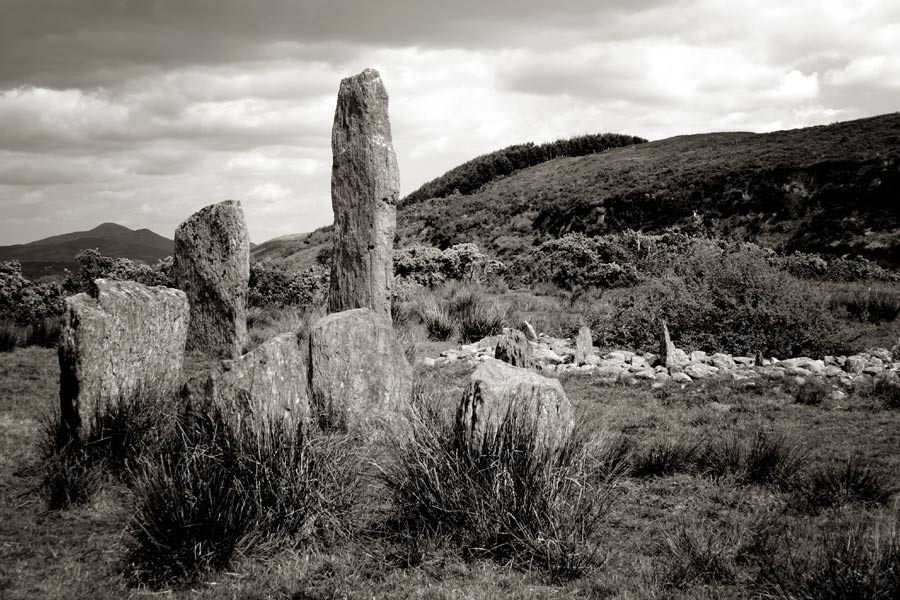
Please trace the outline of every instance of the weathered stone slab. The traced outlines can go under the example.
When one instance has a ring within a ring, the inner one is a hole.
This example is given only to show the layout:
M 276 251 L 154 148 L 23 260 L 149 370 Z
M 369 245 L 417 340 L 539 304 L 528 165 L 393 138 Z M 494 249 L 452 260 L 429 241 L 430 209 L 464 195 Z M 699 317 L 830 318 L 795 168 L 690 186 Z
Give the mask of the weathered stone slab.
M 329 425 L 355 429 L 381 423 L 391 424 L 403 418 L 408 408 L 412 390 L 412 369 L 392 328 L 390 318 L 369 309 L 356 309 L 327 315 L 315 324 L 310 335 L 310 363 L 311 403 L 314 416 Z
M 246 306 L 249 282 L 249 236 L 240 202 L 230 200 L 205 207 L 192 215 L 177 228 L 175 235 L 174 274 L 177 286 L 186 292 L 190 305 L 190 320 L 187 348 L 213 356 L 232 358 L 240 356 L 247 339 L 247 319 Z
M 469 443 L 479 445 L 488 431 L 496 431 L 507 419 L 521 419 L 522 425 L 536 427 L 540 442 L 552 448 L 559 447 L 570 435 L 574 426 L 574 412 L 559 380 L 544 377 L 528 369 L 517 368 L 498 360 L 488 360 L 481 364 L 470 377 L 468 385 L 457 411 L 457 426 Z
M 396 205 L 400 192 L 399 171 L 392 143 L 387 94 L 378 72 L 367 68 L 363 73 L 342 80 L 338 96 L 332 133 L 333 162 L 331 191 L 334 216 L 334 242 L 328 311 L 337 312 L 360 308 L 368 308 L 389 317 L 393 275 L 393 242 L 396 226 Z
M 191 389 L 185 392 L 202 402 L 212 402 L 229 413 L 256 424 L 272 421 L 285 421 L 293 425 L 308 420 L 310 414 L 308 364 L 308 343 L 301 343 L 296 333 L 283 333 L 272 338 L 250 352 L 236 359 L 222 361 L 217 368 L 208 373 L 199 381 L 191 382 Z
M 505 362 L 511 365 L 526 368 L 531 368 L 535 366 L 535 360 L 532 352 L 532 348 L 524 333 L 516 329 L 511 329 L 506 331 L 498 340 L 494 353 L 494 358 Z
M 60 404 L 62 417 L 72 431 L 88 426 L 92 414 L 100 405 L 132 400 L 136 395 L 146 394 L 148 398 L 176 391 L 181 379 L 188 324 L 188 301 L 183 291 L 162 287 L 150 287 L 134 282 L 96 279 L 91 294 L 80 294 L 67 298 L 58 354 L 60 367 Z

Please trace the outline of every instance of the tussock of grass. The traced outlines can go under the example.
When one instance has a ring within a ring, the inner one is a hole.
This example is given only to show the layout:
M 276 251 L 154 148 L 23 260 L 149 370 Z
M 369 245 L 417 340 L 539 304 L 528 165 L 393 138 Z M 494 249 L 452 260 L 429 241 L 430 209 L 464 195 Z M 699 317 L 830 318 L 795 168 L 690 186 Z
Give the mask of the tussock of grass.
M 810 540 L 782 539 L 779 546 L 790 551 L 773 553 L 763 562 L 754 585 L 759 598 L 785 598 L 801 600 L 840 600 L 853 599 L 874 600 L 900 597 L 900 541 L 896 524 L 889 527 L 870 523 L 861 517 L 849 524 L 827 524 Z
M 701 441 L 691 440 L 684 436 L 676 438 L 668 436 L 660 440 L 655 440 L 636 455 L 631 472 L 634 476 L 643 477 L 663 476 L 681 472 L 694 471 L 701 448 Z
M 660 545 L 662 552 L 662 583 L 667 587 L 682 589 L 698 584 L 729 584 L 734 582 L 736 569 L 734 563 L 736 543 L 732 536 L 727 535 L 703 522 L 692 523 L 682 520 L 677 523 L 674 532 L 663 532 Z
M 871 323 L 893 322 L 900 314 L 900 292 L 890 288 L 857 285 L 853 287 L 834 294 L 829 300 L 829 304 L 832 311 L 858 321 Z
M 436 341 L 446 341 L 453 337 L 455 329 L 454 323 L 449 313 L 446 308 L 435 302 L 435 303 L 425 306 L 421 312 L 421 319 L 428 333 L 429 338 Z
M 883 473 L 863 463 L 859 457 L 852 457 L 846 460 L 821 466 L 810 473 L 798 491 L 803 510 L 814 512 L 824 509 L 849 505 L 868 507 L 887 504 L 892 494 L 892 489 Z
M 21 343 L 19 329 L 16 324 L 10 321 L 0 321 L 0 352 L 10 352 L 15 349 L 15 347 Z
M 885 408 L 896 410 L 900 410 L 900 377 L 895 376 L 881 377 L 874 381 L 868 391 L 868 396 L 881 402 Z
M 254 428 L 233 423 L 214 406 L 181 422 L 175 435 L 163 452 L 144 461 L 133 482 L 139 504 L 130 527 L 132 539 L 128 556 L 133 580 L 155 586 L 175 580 L 191 580 L 206 572 L 226 566 L 237 551 L 246 552 L 260 544 L 287 543 L 313 539 L 332 539 L 345 533 L 361 482 L 354 452 L 344 438 L 323 436 L 282 422 L 266 422 Z
M 420 395 L 406 434 L 393 440 L 390 458 L 382 470 L 382 479 L 392 500 L 396 527 L 409 546 L 420 547 L 440 538 L 459 547 L 465 556 L 492 558 L 524 567 L 537 566 L 555 578 L 575 577 L 595 561 L 597 549 L 591 541 L 604 518 L 612 498 L 611 487 L 591 474 L 596 463 L 594 443 L 581 434 L 572 435 L 559 449 L 547 448 L 533 425 L 512 415 L 496 429 L 487 431 L 479 443 L 467 444 L 451 417 L 430 406 Z
M 448 311 L 451 317 L 456 324 L 460 339 L 467 343 L 477 341 L 485 337 L 501 333 L 506 320 L 505 311 L 488 300 L 477 291 L 465 290 L 449 299 Z

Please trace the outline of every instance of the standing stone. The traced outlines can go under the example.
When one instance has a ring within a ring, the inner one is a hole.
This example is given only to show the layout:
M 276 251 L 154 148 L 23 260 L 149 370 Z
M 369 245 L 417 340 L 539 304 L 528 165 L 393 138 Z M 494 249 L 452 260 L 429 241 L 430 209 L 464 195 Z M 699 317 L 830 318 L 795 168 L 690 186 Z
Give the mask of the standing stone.
M 523 325 L 525 329 L 525 332 L 529 340 L 529 341 L 536 342 L 538 341 L 538 336 L 533 326 L 527 321 L 523 321 Z
M 189 400 L 204 403 L 213 403 L 230 414 L 258 426 L 268 422 L 285 421 L 291 425 L 297 425 L 308 419 L 310 413 L 308 386 L 308 344 L 300 342 L 296 333 L 284 333 L 270 339 L 250 352 L 236 359 L 222 361 L 218 367 L 200 378 L 187 384 L 182 392 Z
M 662 320 L 660 324 L 659 341 L 659 364 L 668 368 L 681 367 L 687 364 L 690 360 L 684 351 L 677 348 L 671 340 L 666 321 Z
M 507 420 L 514 419 L 526 427 L 535 427 L 539 438 L 539 447 L 557 448 L 563 444 L 574 428 L 574 411 L 558 379 L 547 378 L 529 370 L 515 367 L 501 361 L 488 359 L 477 368 L 471 376 L 463 397 L 457 411 L 456 424 L 464 439 L 476 446 L 482 443 L 486 434 L 497 431 Z
M 322 424 L 351 429 L 365 429 L 374 424 L 392 425 L 401 422 L 408 408 L 412 390 L 412 369 L 392 328 L 390 318 L 369 309 L 357 309 L 326 315 L 315 324 L 310 335 L 310 367 L 311 399 L 314 415 Z
M 494 353 L 494 358 L 505 362 L 514 366 L 525 368 L 531 368 L 535 366 L 535 361 L 533 355 L 531 346 L 524 333 L 516 329 L 511 329 L 506 331 L 498 340 Z
M 174 274 L 177 286 L 186 292 L 190 305 L 190 320 L 187 349 L 225 358 L 240 357 L 247 338 L 247 315 L 246 308 L 249 280 L 249 236 L 240 202 L 230 200 L 205 207 L 194 214 L 179 226 L 175 234 Z
M 593 353 L 593 341 L 591 329 L 586 326 L 582 326 L 579 330 L 575 342 L 575 348 L 574 361 L 576 365 L 586 364 Z
M 371 68 L 341 81 L 332 133 L 333 166 L 331 187 L 334 216 L 334 242 L 328 311 L 337 312 L 360 308 L 369 308 L 380 314 L 389 315 L 393 277 L 393 242 L 396 225 L 396 206 L 400 189 L 398 166 L 393 148 L 388 111 L 388 97 L 378 72 Z
M 70 430 L 86 429 L 95 410 L 104 404 L 112 404 L 135 399 L 136 395 L 145 395 L 148 402 L 175 391 L 181 380 L 189 316 L 187 299 L 183 291 L 162 287 L 150 287 L 134 282 L 96 279 L 90 294 L 80 294 L 67 298 L 58 354 L 60 369 L 60 405 L 62 418 Z

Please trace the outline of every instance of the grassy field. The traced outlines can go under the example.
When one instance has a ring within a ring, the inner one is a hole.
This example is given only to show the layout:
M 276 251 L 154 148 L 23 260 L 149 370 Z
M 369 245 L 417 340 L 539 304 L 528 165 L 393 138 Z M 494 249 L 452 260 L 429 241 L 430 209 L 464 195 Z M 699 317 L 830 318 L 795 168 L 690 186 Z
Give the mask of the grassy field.
M 609 483 L 613 500 L 593 543 L 597 553 L 593 566 L 574 580 L 555 580 L 543 570 L 463 556 L 451 546 L 432 540 L 414 553 L 383 533 L 384 497 L 375 478 L 368 480 L 360 502 L 358 528 L 351 536 L 328 544 L 264 547 L 237 559 L 226 569 L 181 588 L 152 590 L 129 586 L 123 575 L 128 521 L 135 505 L 132 493 L 122 483 L 105 483 L 86 505 L 62 511 L 49 511 L 39 488 L 42 465 L 38 447 L 42 425 L 55 402 L 58 372 L 54 350 L 27 348 L 0 355 L 0 594 L 4 598 L 114 598 L 161 594 L 195 598 L 644 598 L 887 597 L 897 590 L 900 544 L 894 534 L 898 508 L 892 494 L 900 477 L 900 413 L 862 395 L 805 406 L 777 385 L 738 388 L 722 383 L 658 389 L 602 386 L 586 375 L 564 377 L 563 384 L 585 423 L 613 448 L 623 449 L 625 470 Z M 757 476 L 741 467 L 710 469 L 702 449 L 729 447 L 728 440 L 757 442 L 761 434 L 769 448 L 802 460 L 766 459 L 778 477 Z M 419 376 L 439 392 L 444 409 L 453 410 L 470 368 L 460 365 L 425 371 Z M 850 459 L 864 471 L 840 479 L 837 468 Z M 840 567 L 850 561 L 860 576 L 848 576 Z

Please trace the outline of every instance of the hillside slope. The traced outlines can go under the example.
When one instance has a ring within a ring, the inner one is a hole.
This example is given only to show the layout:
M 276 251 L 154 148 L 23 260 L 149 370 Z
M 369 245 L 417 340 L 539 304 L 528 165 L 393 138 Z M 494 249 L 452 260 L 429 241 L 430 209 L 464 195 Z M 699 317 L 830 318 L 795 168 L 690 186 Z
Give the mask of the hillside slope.
M 855 253 L 893 265 L 900 265 L 900 113 L 822 126 L 761 134 L 741 132 L 681 136 L 580 157 L 557 159 L 518 171 L 484 186 L 476 193 L 426 200 L 402 206 L 398 212 L 398 247 L 415 243 L 444 247 L 461 242 L 474 242 L 487 252 L 507 261 L 522 255 L 547 239 L 578 231 L 593 235 L 631 229 L 654 233 L 675 225 L 690 228 L 700 226 L 710 234 L 754 241 L 768 247 L 836 254 Z M 329 230 L 318 230 L 296 245 L 282 240 L 273 263 L 292 268 L 296 256 L 306 265 L 322 247 L 331 245 Z M 266 249 L 268 242 L 255 249 L 254 256 Z
M 117 258 L 126 258 L 152 263 L 173 253 L 174 242 L 147 229 L 133 230 L 115 223 L 105 223 L 89 231 L 75 232 L 51 237 L 29 243 L 0 247 L 0 260 L 17 260 L 22 263 L 24 275 L 31 278 L 47 275 L 58 275 L 66 268 L 72 269 L 74 265 L 74 257 L 81 249 L 96 248 L 104 255 Z

